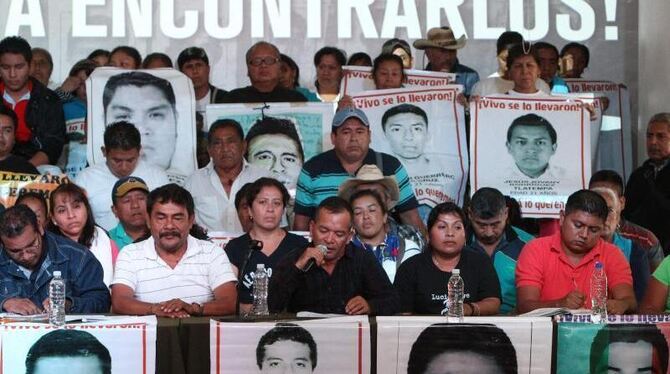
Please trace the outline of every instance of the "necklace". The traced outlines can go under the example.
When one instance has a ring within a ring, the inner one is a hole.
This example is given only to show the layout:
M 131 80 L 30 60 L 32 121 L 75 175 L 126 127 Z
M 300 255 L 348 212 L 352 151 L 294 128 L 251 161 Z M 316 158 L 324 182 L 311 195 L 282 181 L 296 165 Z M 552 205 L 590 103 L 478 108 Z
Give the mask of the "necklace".
M 453 258 L 455 259 L 448 259 L 441 263 L 439 257 L 434 254 L 431 254 L 431 258 L 435 266 L 442 271 L 450 271 L 454 269 L 458 263 L 460 259 L 460 254 L 455 257 Z

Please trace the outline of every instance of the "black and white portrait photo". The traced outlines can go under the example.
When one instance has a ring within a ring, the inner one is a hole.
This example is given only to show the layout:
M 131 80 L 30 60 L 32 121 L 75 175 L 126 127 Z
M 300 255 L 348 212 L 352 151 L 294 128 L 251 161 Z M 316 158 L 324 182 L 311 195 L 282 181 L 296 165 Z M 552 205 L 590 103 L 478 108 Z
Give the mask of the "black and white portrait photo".
M 592 135 L 597 133 L 596 124 L 590 120 L 590 115 L 581 102 L 571 98 L 548 97 L 540 98 L 514 98 L 507 96 L 484 97 L 472 102 L 470 134 L 470 152 L 473 164 L 470 170 L 470 181 L 473 192 L 482 187 L 492 187 L 517 200 L 525 217 L 542 218 L 557 218 L 569 195 L 576 190 L 586 188 L 586 183 L 590 177 L 594 153 Z
M 212 348 L 211 362 L 212 372 L 219 374 L 234 373 L 287 374 L 320 374 L 367 373 L 370 369 L 370 334 L 367 318 L 355 317 L 339 317 L 326 319 L 303 320 L 292 322 L 257 322 L 253 323 L 239 322 L 210 321 L 210 340 Z
M 404 317 L 377 317 L 377 373 L 390 374 L 468 374 L 491 373 L 495 374 L 540 373 L 551 373 L 552 341 L 553 328 L 551 320 L 547 318 L 538 318 L 516 317 L 512 320 L 505 317 L 487 317 L 465 318 L 464 323 L 445 323 L 443 317 L 402 316 Z
M 366 91 L 355 94 L 352 97 L 357 106 L 365 112 L 371 123 L 371 148 L 377 151 L 387 153 L 397 158 L 406 170 L 419 204 L 419 215 L 425 220 L 433 207 L 442 202 L 462 203 L 465 191 L 466 176 L 469 164 L 465 132 L 464 107 L 455 101 L 462 86 L 452 85 L 441 89 L 428 89 L 406 88 L 376 91 Z
M 2 350 L 2 373 L 47 374 L 57 373 L 78 374 L 112 374 L 153 373 L 156 369 L 156 319 L 153 315 L 145 317 L 112 317 L 103 321 L 68 323 L 65 328 L 55 329 L 48 324 L 24 323 L 4 323 L 0 329 Z
M 181 182 L 196 169 L 195 140 L 195 102 L 191 80 L 179 71 L 171 69 L 135 70 L 130 71 L 116 68 L 99 68 L 92 73 L 87 81 L 88 119 L 87 150 L 89 163 L 94 164 L 105 161 L 100 148 L 103 144 L 104 127 L 119 121 L 126 121 L 135 125 L 140 132 L 142 145 L 141 156 L 143 160 L 164 169 L 172 181 Z

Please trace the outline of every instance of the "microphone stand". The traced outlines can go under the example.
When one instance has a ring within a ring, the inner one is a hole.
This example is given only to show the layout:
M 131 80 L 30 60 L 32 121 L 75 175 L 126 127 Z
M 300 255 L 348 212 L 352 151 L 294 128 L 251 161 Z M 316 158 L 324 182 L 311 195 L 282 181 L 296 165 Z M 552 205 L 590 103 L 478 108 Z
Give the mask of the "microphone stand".
M 258 251 L 262 250 L 263 246 L 263 242 L 262 241 L 250 239 L 249 244 L 245 258 L 238 272 L 237 285 L 236 310 L 235 315 L 238 316 L 240 315 L 240 293 L 243 276 L 251 256 L 254 251 Z

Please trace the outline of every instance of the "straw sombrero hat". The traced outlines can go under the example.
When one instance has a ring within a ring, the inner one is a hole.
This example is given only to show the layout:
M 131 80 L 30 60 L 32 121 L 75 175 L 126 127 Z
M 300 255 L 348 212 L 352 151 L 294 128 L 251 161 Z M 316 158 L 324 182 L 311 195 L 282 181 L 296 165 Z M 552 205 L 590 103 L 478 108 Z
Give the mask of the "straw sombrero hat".
M 418 49 L 422 50 L 428 48 L 437 48 L 453 50 L 463 48 L 466 43 L 466 39 L 464 35 L 457 39 L 454 36 L 453 30 L 449 27 L 442 27 L 438 28 L 432 28 L 428 31 L 426 39 L 419 39 L 413 42 L 413 46 Z

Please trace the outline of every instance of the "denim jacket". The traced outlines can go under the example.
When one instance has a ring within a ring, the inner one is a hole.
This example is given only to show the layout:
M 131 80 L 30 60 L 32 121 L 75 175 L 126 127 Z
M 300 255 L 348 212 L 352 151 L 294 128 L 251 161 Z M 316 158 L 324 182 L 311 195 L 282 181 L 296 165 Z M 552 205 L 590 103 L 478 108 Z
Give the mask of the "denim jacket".
M 88 249 L 66 238 L 47 232 L 42 237 L 43 259 L 28 279 L 15 262 L 7 255 L 5 250 L 0 250 L 0 306 L 4 306 L 5 300 L 13 298 L 28 298 L 41 309 L 44 300 L 48 298 L 48 287 L 54 271 L 60 271 L 66 284 L 66 298 L 72 302 L 69 313 L 109 313 L 111 301 L 109 291 L 103 282 L 103 272 L 102 267 L 98 261 Z

